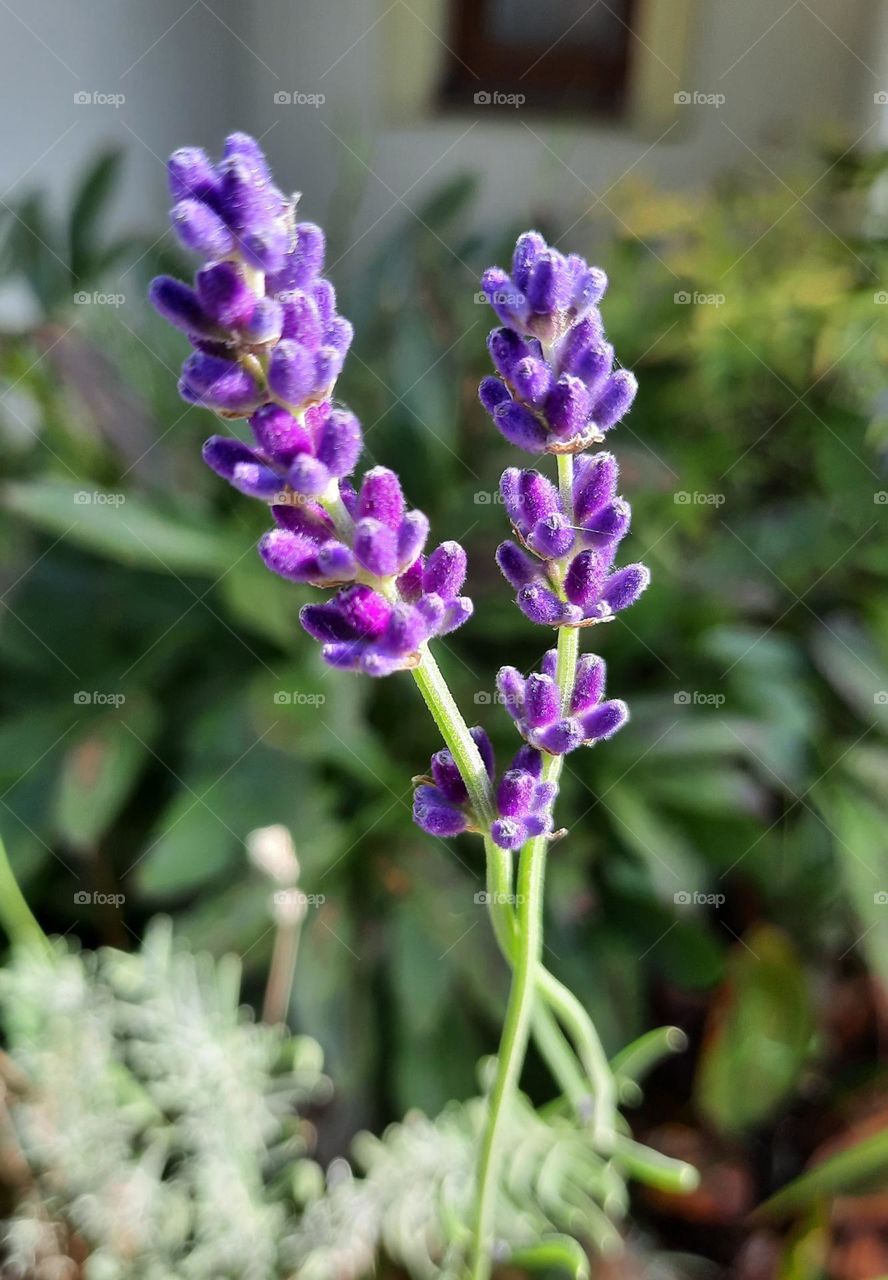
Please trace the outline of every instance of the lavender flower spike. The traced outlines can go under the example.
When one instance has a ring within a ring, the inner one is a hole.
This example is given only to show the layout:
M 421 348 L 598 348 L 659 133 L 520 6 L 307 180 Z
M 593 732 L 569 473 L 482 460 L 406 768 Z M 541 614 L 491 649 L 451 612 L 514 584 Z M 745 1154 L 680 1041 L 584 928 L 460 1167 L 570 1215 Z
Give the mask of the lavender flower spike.
M 613 565 L 620 543 L 630 528 L 631 509 L 616 492 L 619 473 L 615 459 L 607 452 L 575 459 L 571 501 L 572 513 L 568 515 L 557 487 L 537 471 L 509 468 L 501 478 L 501 494 L 517 540 L 504 542 L 497 551 L 498 566 L 517 593 L 517 604 L 532 621 L 550 626 L 587 626 L 606 620 L 635 602 L 651 578 L 645 566 L 637 564 L 613 572 Z
M 605 340 L 598 304 L 608 286 L 605 274 L 576 255 L 565 257 L 547 245 L 538 232 L 528 232 L 517 240 L 511 275 L 492 267 L 482 277 L 482 291 L 505 327 L 491 331 L 487 344 L 498 376 L 485 378 L 479 389 L 481 401 L 506 439 L 530 453 L 574 454 L 599 441 L 629 411 L 638 387 L 633 374 L 614 367 L 614 349 Z
M 502 701 L 529 745 L 553 755 L 564 755 L 582 745 L 589 745 L 612 736 L 626 723 L 629 713 L 625 703 L 618 700 L 602 701 L 605 681 L 605 665 L 602 659 L 592 654 L 583 655 L 578 662 L 568 716 L 561 715 L 559 690 L 556 682 L 557 652 L 553 649 L 545 654 L 541 674 L 532 674 L 525 679 L 515 667 L 502 667 L 497 678 L 497 685 Z
M 355 470 L 364 444 L 358 418 L 333 400 L 335 385 L 352 338 L 352 326 L 337 313 L 334 288 L 322 276 L 325 237 L 316 225 L 296 222 L 295 207 L 274 184 L 259 145 L 244 133 L 227 138 L 222 159 L 217 165 L 199 148 L 176 151 L 168 164 L 174 226 L 184 244 L 205 259 L 191 286 L 164 276 L 154 281 L 149 295 L 161 315 L 186 334 L 195 350 L 184 364 L 179 388 L 183 398 L 227 418 L 248 417 L 252 442 L 218 434 L 207 441 L 202 455 L 209 466 L 238 490 L 271 505 L 276 527 L 261 539 L 258 550 L 268 568 L 290 581 L 340 589 L 329 603 L 303 607 L 302 626 L 323 644 L 322 655 L 330 665 L 378 676 L 418 665 L 425 641 L 456 629 L 472 615 L 471 601 L 459 594 L 466 574 L 466 555 L 457 543 L 445 543 L 425 559 L 429 524 L 422 512 L 406 509 L 397 474 L 379 466 L 367 472 L 357 491 L 346 480 Z

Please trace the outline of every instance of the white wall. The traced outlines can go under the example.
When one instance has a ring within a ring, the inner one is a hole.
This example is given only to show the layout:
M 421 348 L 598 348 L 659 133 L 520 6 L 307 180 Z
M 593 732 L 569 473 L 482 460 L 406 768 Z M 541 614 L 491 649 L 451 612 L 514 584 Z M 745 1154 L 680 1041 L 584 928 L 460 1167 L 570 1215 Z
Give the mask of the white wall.
M 668 87 L 725 94 L 724 107 L 686 107 L 666 139 L 630 128 L 555 125 L 522 110 L 513 121 L 492 123 L 482 107 L 459 116 L 392 123 L 387 87 L 440 49 L 421 19 L 432 0 L 338 0 L 73 0 L 5 0 L 0 9 L 0 41 L 5 66 L 0 85 L 4 140 L 0 155 L 0 191 L 19 195 L 33 184 L 67 189 L 89 154 L 102 142 L 116 140 L 127 147 L 131 159 L 123 213 L 130 220 L 157 226 L 166 200 L 160 162 L 173 147 L 192 140 L 212 145 L 236 125 L 266 136 L 266 144 L 286 184 L 302 188 L 306 215 L 326 218 L 345 168 L 367 184 L 358 218 L 364 228 L 380 218 L 373 235 L 392 227 L 405 212 L 398 196 L 411 206 L 449 174 L 471 167 L 485 174 L 481 211 L 489 218 L 506 208 L 513 218 L 531 217 L 543 192 L 569 211 L 606 188 L 628 169 L 674 186 L 701 182 L 719 168 L 758 164 L 744 144 L 784 171 L 788 154 L 798 154 L 822 125 L 841 129 L 851 140 L 878 121 L 868 140 L 888 138 L 888 109 L 875 106 L 872 93 L 888 86 L 888 27 L 884 0 L 698 0 L 689 67 L 667 81 Z M 282 90 L 326 94 L 323 107 L 275 105 L 274 94 Z M 122 106 L 74 104 L 77 91 L 126 95 Z M 571 177 L 547 145 L 575 171 Z

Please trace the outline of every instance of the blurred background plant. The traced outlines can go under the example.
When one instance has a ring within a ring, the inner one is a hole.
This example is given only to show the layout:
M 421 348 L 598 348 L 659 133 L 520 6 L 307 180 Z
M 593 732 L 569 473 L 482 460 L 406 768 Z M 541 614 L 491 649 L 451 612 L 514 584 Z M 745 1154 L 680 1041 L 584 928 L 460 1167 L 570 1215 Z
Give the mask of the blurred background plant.
M 886 338 L 878 288 L 888 269 L 884 156 L 835 150 L 818 160 L 816 193 L 786 211 L 786 193 L 725 177 L 704 197 L 663 194 L 627 178 L 599 214 L 581 216 L 562 244 L 605 264 L 614 284 L 603 311 L 613 341 L 642 384 L 620 456 L 635 509 L 634 551 L 654 569 L 654 584 L 630 619 L 603 630 L 612 690 L 632 692 L 632 727 L 564 780 L 563 816 L 572 836 L 552 851 L 548 964 L 584 998 L 612 1053 L 658 1022 L 685 1028 L 692 1048 L 656 1071 L 632 1122 L 636 1136 L 703 1169 L 701 1190 L 687 1198 L 646 1190 L 637 1197 L 633 1251 L 602 1276 L 653 1275 L 652 1250 L 680 1250 L 680 1274 L 813 1277 L 879 1274 L 840 1269 L 849 1238 L 884 1250 L 883 1218 L 871 1195 L 888 1170 L 885 1142 L 865 1146 L 886 1121 L 885 1073 L 878 1056 L 888 965 L 888 599 Z M 147 277 L 176 266 L 150 237 L 107 245 L 100 222 L 116 185 L 116 161 L 106 156 L 55 223 L 35 196 L 6 216 L 2 267 L 34 293 L 34 323 L 0 343 L 0 536 L 5 551 L 0 636 L 0 825 L 30 905 L 46 930 L 117 949 L 113 963 L 66 959 L 66 983 L 106 1039 L 113 981 L 140 982 L 123 958 L 162 910 L 196 950 L 242 955 L 246 998 L 258 1004 L 272 948 L 267 881 L 243 853 L 249 831 L 274 822 L 295 831 L 308 907 L 288 1023 L 321 1044 L 335 1094 L 316 1119 L 320 1162 L 343 1155 L 358 1127 L 377 1131 L 415 1106 L 432 1116 L 475 1093 L 475 1063 L 492 1044 L 506 984 L 481 908 L 482 869 L 470 845 L 429 841 L 411 825 L 409 782 L 434 740 L 406 682 L 363 683 L 324 672 L 295 622 L 302 593 L 265 573 L 253 548 L 266 522 L 204 471 L 198 453 L 207 422 L 174 396 L 180 344 L 141 303 Z M 340 391 L 364 421 L 372 461 L 397 463 L 412 501 L 470 550 L 470 588 L 486 619 L 450 639 L 442 659 L 458 697 L 509 751 L 509 726 L 490 704 L 501 651 L 530 668 L 541 657 L 492 562 L 504 525 L 495 485 L 508 454 L 475 402 L 488 321 L 453 265 L 503 261 L 519 226 L 483 230 L 471 177 L 448 181 L 358 262 L 332 272 L 358 337 Z M 49 1082 L 91 1047 L 83 1025 L 61 1035 L 47 1005 L 43 1058 L 16 1064 Z M 39 975 L 28 965 L 8 977 L 25 1012 Z M 798 1194 L 747 1215 L 815 1162 Z M 119 1154 L 148 1179 L 155 1146 Z M 564 227 L 540 202 L 538 226 L 556 242 Z M 341 218 L 329 259 L 361 233 Z M 101 1160 L 83 1194 L 101 1198 Z M 528 1087 L 544 1090 L 543 1068 L 532 1062 Z

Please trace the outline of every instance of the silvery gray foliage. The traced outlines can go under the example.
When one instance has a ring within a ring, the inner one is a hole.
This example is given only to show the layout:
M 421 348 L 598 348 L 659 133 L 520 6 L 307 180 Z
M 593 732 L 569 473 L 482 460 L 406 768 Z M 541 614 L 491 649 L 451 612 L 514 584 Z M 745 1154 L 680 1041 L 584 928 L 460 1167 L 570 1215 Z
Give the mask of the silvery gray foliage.
M 58 1278 L 72 1275 L 68 1246 L 88 1254 L 83 1280 L 171 1280 L 208 1279 L 268 1280 L 281 1274 L 278 1252 L 288 1213 L 285 1172 L 306 1154 L 308 1132 L 298 1113 L 330 1094 L 317 1044 L 252 1022 L 239 1005 L 240 969 L 237 959 L 195 956 L 173 943 L 169 922 L 155 921 L 138 953 L 80 953 L 56 944 L 51 954 L 22 949 L 0 977 L 0 1007 L 12 1062 L 28 1086 L 10 1097 L 12 1124 L 34 1180 L 6 1231 L 9 1276 Z
M 365 1132 L 354 1143 L 354 1157 L 364 1176 L 356 1178 L 344 1161 L 335 1162 L 329 1171 L 325 1194 L 307 1208 L 284 1251 L 301 1280 L 357 1280 L 370 1274 L 373 1259 L 381 1250 L 416 1280 L 436 1280 L 457 1275 L 470 1229 L 477 1147 L 485 1118 L 484 1099 L 476 1098 L 464 1104 L 450 1103 L 435 1120 L 415 1111 L 378 1138 Z M 503 1259 L 544 1239 L 564 1248 L 567 1230 L 581 1237 L 591 1250 L 606 1252 L 620 1240 L 609 1218 L 619 1218 L 627 1207 L 627 1192 L 618 1163 L 604 1160 L 594 1150 L 588 1134 L 565 1115 L 540 1115 L 521 1094 L 509 1111 L 506 1144 L 509 1155 L 497 1205 L 496 1236 Z

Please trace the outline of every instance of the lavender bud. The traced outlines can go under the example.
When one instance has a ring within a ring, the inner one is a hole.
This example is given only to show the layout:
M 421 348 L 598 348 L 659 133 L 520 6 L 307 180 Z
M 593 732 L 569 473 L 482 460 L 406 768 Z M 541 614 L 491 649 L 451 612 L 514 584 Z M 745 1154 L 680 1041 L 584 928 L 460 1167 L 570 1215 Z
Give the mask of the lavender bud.
M 256 296 L 247 284 L 238 265 L 230 260 L 214 263 L 201 269 L 196 276 L 197 294 L 204 309 L 223 328 L 233 328 L 246 323 L 250 318 L 257 304 Z
M 187 285 L 171 277 L 161 276 L 152 281 L 149 290 L 149 298 L 153 306 L 167 321 L 190 336 L 219 337 L 220 330 L 205 310 L 194 291 Z
M 361 517 L 371 516 L 388 525 L 393 529 L 398 529 L 404 514 L 404 500 L 399 479 L 394 472 L 378 465 L 367 472 L 361 486 L 358 502 L 358 512 Z
M 638 385 L 635 376 L 626 370 L 619 370 L 608 379 L 599 398 L 595 403 L 592 416 L 600 431 L 606 431 L 613 427 L 628 411 L 634 400 Z
M 248 446 L 232 438 L 213 436 L 204 444 L 203 451 L 204 461 L 218 474 L 240 491 L 250 496 L 265 499 L 270 498 L 280 491 L 281 481 L 277 474 L 263 463 Z
M 171 220 L 174 230 L 184 247 L 209 258 L 221 258 L 233 251 L 235 238 L 220 216 L 206 204 L 194 199 L 183 199 L 172 209 Z
M 315 386 L 314 363 L 311 353 L 300 344 L 292 340 L 282 339 L 272 351 L 268 372 L 268 382 L 273 392 L 289 404 L 296 406 L 303 404 L 313 391 Z
M 179 386 L 180 394 L 189 401 L 217 411 L 240 416 L 247 416 L 258 407 L 261 397 L 260 389 L 251 375 L 237 363 L 200 352 L 196 352 L 183 364 L 182 377 Z

